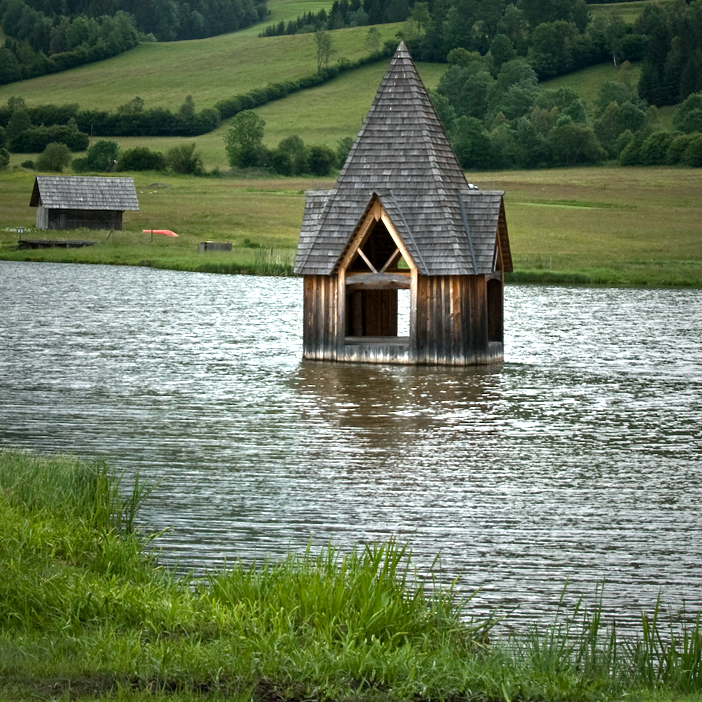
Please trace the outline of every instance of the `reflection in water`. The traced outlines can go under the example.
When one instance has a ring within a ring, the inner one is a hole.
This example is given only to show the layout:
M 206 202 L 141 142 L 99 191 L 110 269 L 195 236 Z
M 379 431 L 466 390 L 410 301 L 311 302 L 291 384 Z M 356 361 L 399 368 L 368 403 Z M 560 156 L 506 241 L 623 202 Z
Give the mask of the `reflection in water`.
M 498 372 L 498 367 L 488 371 L 481 367 L 474 369 L 444 367 L 423 367 L 383 366 L 360 364 L 338 364 L 303 361 L 294 379 L 294 386 L 303 393 L 310 393 L 315 401 L 315 410 L 340 428 L 356 429 L 366 433 L 369 443 L 378 442 L 377 448 L 387 447 L 406 452 L 410 451 L 414 438 L 433 430 L 440 430 L 446 412 L 452 413 L 471 406 L 484 406 L 490 402 L 483 400 L 483 379 Z
M 702 441 L 702 292 L 680 291 L 507 287 L 505 366 L 492 370 L 392 367 L 301 362 L 301 286 L 299 280 L 191 274 L 145 269 L 0 262 L 0 343 L 0 444 L 105 456 L 117 469 L 163 481 L 142 514 L 156 528 L 173 527 L 163 539 L 164 558 L 186 568 L 212 567 L 237 557 L 251 560 L 330 540 L 343 546 L 393 535 L 411 544 L 417 565 L 424 574 L 438 552 L 447 581 L 460 573 L 464 592 L 482 588 L 474 603 L 479 610 L 519 608 L 509 621 L 551 615 L 567 578 L 571 605 L 580 593 L 594 597 L 596 582 L 606 579 L 605 610 L 631 621 L 654 604 L 658 591 L 673 608 L 702 609 L 702 529 L 699 518 Z

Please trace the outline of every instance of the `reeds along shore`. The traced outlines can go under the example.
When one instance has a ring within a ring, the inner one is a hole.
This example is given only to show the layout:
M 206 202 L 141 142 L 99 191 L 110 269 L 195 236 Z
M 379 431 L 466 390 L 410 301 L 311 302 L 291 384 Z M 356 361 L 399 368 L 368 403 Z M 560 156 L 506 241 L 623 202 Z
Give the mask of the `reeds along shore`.
M 364 546 L 345 554 L 332 547 L 250 567 L 240 563 L 199 581 L 177 576 L 159 566 L 153 538 L 136 530 L 138 508 L 149 492 L 141 480 L 127 487 L 104 464 L 5 449 L 0 454 L 0 699 L 131 699 L 352 700 L 538 700 L 551 701 L 702 699 L 702 632 L 700 622 L 677 631 L 662 630 L 657 613 L 642 618 L 641 633 L 635 641 L 619 641 L 611 627 L 603 627 L 598 608 L 503 642 L 492 630 L 494 620 L 470 620 L 470 602 L 460 600 L 450 588 L 427 590 L 413 575 L 408 549 L 393 542 Z

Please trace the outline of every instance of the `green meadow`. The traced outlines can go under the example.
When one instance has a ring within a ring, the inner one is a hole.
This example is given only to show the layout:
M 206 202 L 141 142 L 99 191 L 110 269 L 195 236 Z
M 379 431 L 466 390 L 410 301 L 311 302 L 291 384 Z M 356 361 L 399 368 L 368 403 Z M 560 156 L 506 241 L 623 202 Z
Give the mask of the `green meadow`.
M 21 95 L 29 105 L 78 103 L 82 108 L 113 109 L 137 96 L 143 98 L 147 107 L 178 108 L 189 94 L 193 96 L 197 109 L 214 106 L 217 101 L 272 83 L 298 79 L 315 73 L 317 69 L 316 45 L 313 34 L 259 38 L 257 34 L 264 25 L 257 25 L 254 32 L 250 30 L 206 39 L 180 42 L 144 43 L 125 53 L 107 60 L 66 71 L 0 87 L 0 103 L 4 104 L 12 96 Z M 344 59 L 355 60 L 368 54 L 364 44 L 368 27 L 336 30 L 333 34 L 335 51 L 332 62 Z M 399 25 L 378 25 L 382 40 L 394 38 Z
M 636 640 L 619 642 L 597 606 L 564 611 L 554 604 L 554 624 L 504 638 L 494 633 L 495 618 L 471 619 L 470 598 L 460 599 L 451 588 L 428 587 L 416 577 L 407 548 L 394 542 L 364 545 L 343 553 L 333 546 L 251 566 L 238 562 L 200 578 L 178 577 L 158 563 L 157 536 L 139 531 L 139 508 L 150 490 L 141 480 L 126 486 L 104 464 L 60 456 L 45 457 L 17 450 L 1 450 L 0 463 L 0 699 L 9 702 L 32 700 L 235 700 L 239 702 L 401 702 L 461 700 L 480 702 L 606 702 L 610 700 L 693 702 L 702 693 L 702 633 L 699 622 L 669 631 L 658 621 L 658 611 L 646 613 Z
M 381 79 L 389 64 L 390 59 L 344 74 L 324 85 L 291 95 L 256 109 L 266 123 L 264 142 L 268 147 L 274 147 L 283 139 L 294 134 L 299 135 L 308 144 L 325 144 L 335 149 L 342 136 L 355 137 L 368 110 Z M 229 124 L 225 123 L 214 131 L 197 137 L 120 137 L 114 139 L 122 149 L 144 146 L 164 152 L 177 145 L 196 143 L 205 168 L 225 170 L 229 168 L 223 138 Z M 446 66 L 442 64 L 417 63 L 417 67 L 424 82 L 430 88 L 435 88 Z M 36 158 L 37 154 L 11 154 L 11 165 L 18 165 L 28 159 Z
M 482 189 L 504 189 L 508 224 L 515 269 L 511 281 L 702 287 L 702 171 L 698 169 L 659 168 L 580 168 L 467 174 Z M 0 173 L 0 187 L 5 197 L 0 213 L 0 255 L 3 259 L 140 265 L 202 271 L 289 273 L 301 221 L 305 190 L 331 188 L 334 180 L 269 177 L 203 178 L 147 173 L 135 174 L 140 212 L 125 212 L 125 230 L 107 237 L 107 232 L 38 232 L 32 229 L 37 211 L 29 207 L 34 174 L 18 171 Z M 25 238 L 92 239 L 99 243 L 94 247 L 77 249 L 17 250 L 17 227 L 25 228 Z M 197 253 L 198 242 L 208 240 L 233 242 L 233 253 Z M 155 237 L 152 243 L 143 228 L 172 228 L 180 238 Z

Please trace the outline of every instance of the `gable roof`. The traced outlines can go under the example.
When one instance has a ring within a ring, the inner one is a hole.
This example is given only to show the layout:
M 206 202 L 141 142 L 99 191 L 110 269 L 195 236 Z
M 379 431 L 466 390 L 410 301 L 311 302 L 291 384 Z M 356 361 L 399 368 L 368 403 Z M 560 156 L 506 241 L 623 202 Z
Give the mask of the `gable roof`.
M 295 265 L 297 274 L 328 275 L 333 273 L 373 197 L 378 196 L 411 254 L 423 275 L 475 274 L 492 272 L 497 224 L 502 205 L 502 193 L 471 190 L 404 43 L 400 43 L 378 90 L 368 114 L 333 190 L 308 192 Z
M 133 178 L 124 177 L 36 176 L 30 203 L 32 207 L 41 206 L 51 209 L 94 210 L 112 210 L 116 211 L 139 210 L 139 206 Z

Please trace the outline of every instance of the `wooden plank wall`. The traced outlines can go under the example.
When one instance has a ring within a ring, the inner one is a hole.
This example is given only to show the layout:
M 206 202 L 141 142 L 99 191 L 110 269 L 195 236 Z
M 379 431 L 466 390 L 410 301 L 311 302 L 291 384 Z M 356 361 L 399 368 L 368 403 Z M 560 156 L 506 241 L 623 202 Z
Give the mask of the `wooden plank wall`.
M 337 360 L 338 284 L 337 276 L 305 276 L 303 284 L 303 358 L 319 360 Z
M 414 337 L 409 345 L 389 343 L 386 336 L 382 343 L 356 344 L 344 344 L 344 333 L 339 337 L 339 326 L 346 315 L 339 314 L 339 280 L 337 276 L 305 276 L 303 286 L 303 358 L 323 360 L 449 365 L 474 365 L 501 362 L 503 358 L 503 343 L 495 338 L 500 336 L 502 320 L 489 320 L 488 309 L 487 280 L 486 276 L 418 276 L 415 309 Z M 380 323 L 382 327 L 372 331 L 383 332 L 389 320 L 387 314 L 380 314 L 372 324 Z M 501 310 L 501 301 L 493 300 L 493 313 Z M 388 309 L 383 300 L 377 299 L 378 309 Z
M 420 364 L 436 364 L 461 365 L 484 364 L 502 360 L 501 344 L 489 343 L 488 332 L 487 279 L 483 276 L 420 276 L 417 283 L 416 324 L 416 362 Z

